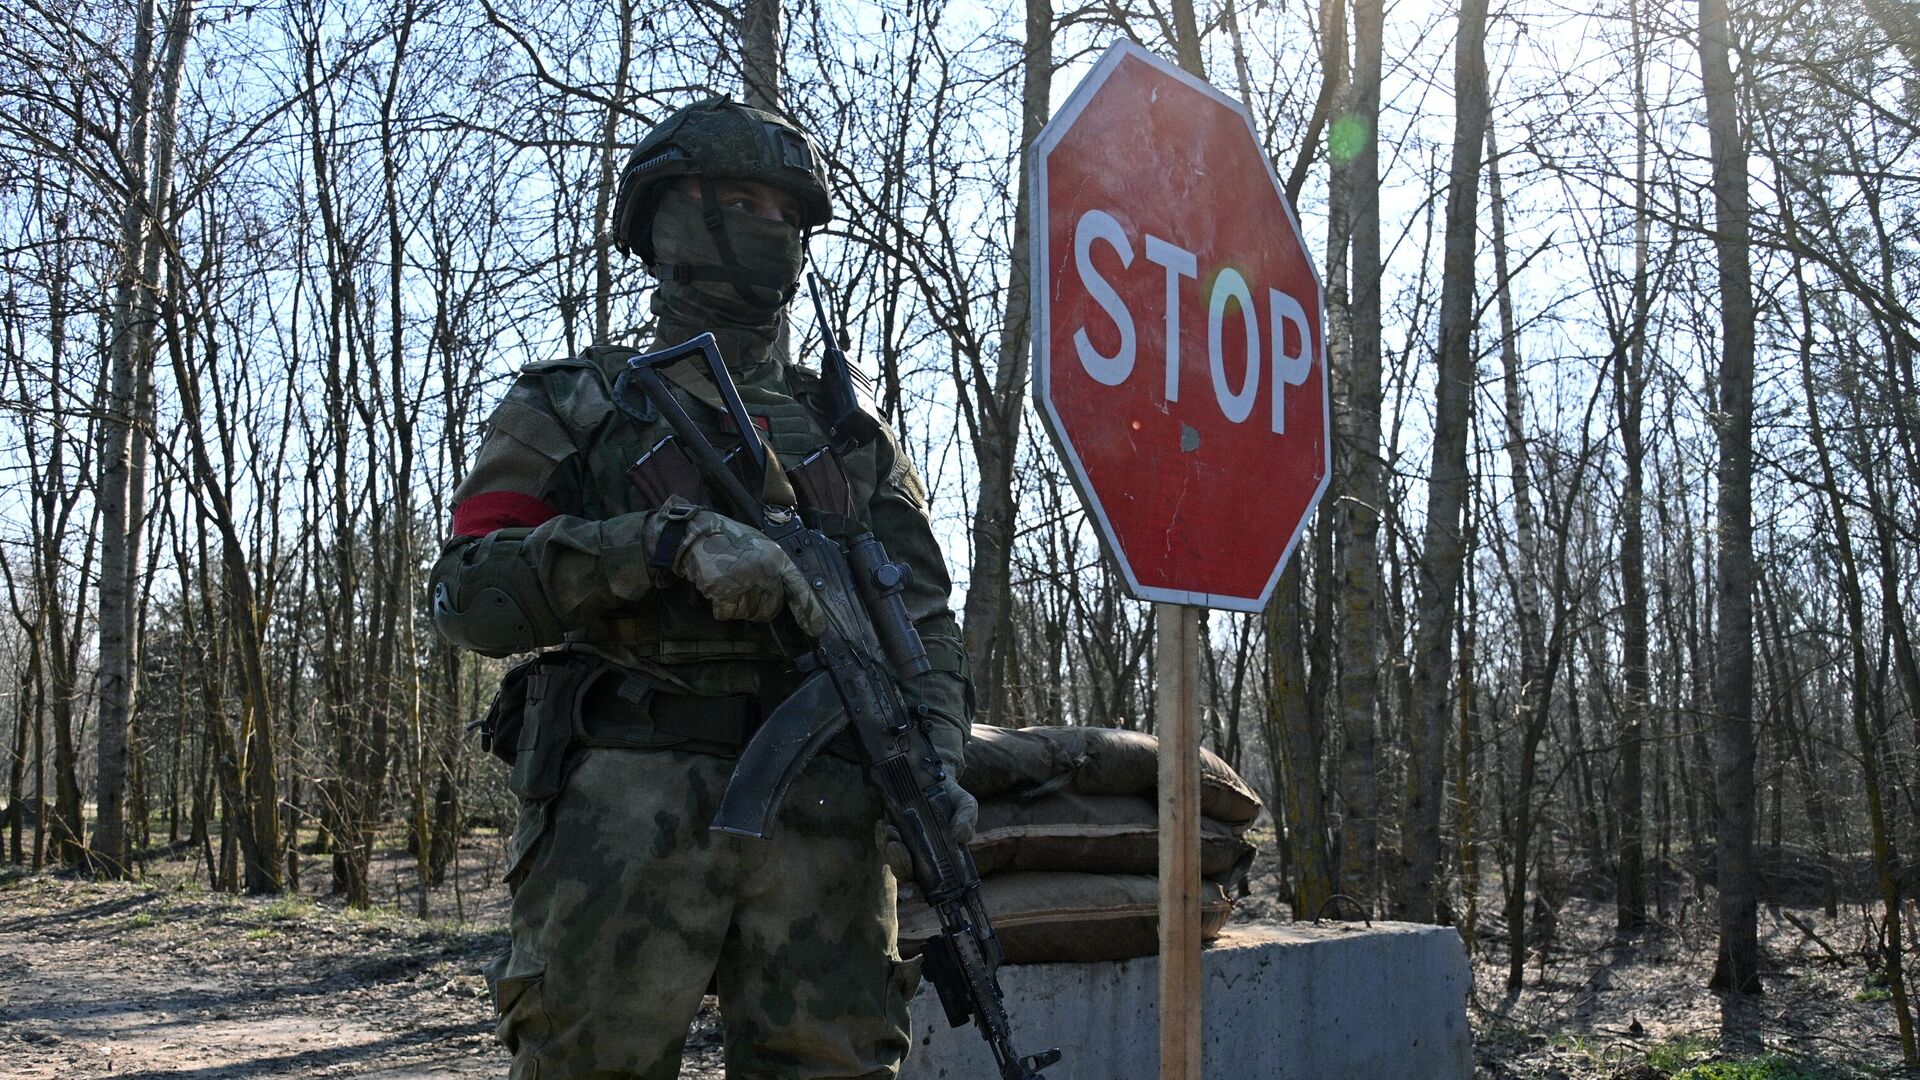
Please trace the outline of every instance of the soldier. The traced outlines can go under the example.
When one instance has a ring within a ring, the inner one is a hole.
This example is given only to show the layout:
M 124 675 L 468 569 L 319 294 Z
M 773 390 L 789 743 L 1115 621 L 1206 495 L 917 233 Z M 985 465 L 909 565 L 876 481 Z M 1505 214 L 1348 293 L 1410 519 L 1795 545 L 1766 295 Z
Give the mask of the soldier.
M 600 345 L 576 357 L 527 365 L 494 413 L 474 465 L 454 495 L 453 534 L 432 574 L 436 627 L 453 643 L 494 657 L 551 648 L 508 674 L 488 725 L 511 759 L 521 811 L 509 850 L 512 946 L 487 972 L 515 1080 L 585 1077 L 660 1080 L 678 1075 L 686 1030 L 709 986 L 720 997 L 729 1078 L 892 1078 L 908 1048 L 906 1008 L 919 968 L 897 959 L 892 865 L 904 868 L 858 765 L 831 750 L 814 759 L 788 793 L 771 842 L 708 831 L 737 754 L 765 714 L 799 683 L 789 658 L 826 617 L 785 552 L 754 528 L 675 496 L 653 503 L 627 473 L 671 429 L 621 413 L 610 388 L 632 349 Z M 833 214 L 810 140 L 780 118 L 717 98 L 676 111 L 635 148 L 620 178 L 614 240 L 657 276 L 655 349 L 712 331 L 762 440 L 789 469 L 827 444 L 819 378 L 783 356 L 785 310 L 801 274 L 806 238 Z M 971 833 L 975 804 L 957 785 L 972 699 L 942 556 L 930 530 L 923 481 L 888 433 L 863 446 L 836 448 L 858 521 L 913 570 L 906 600 L 934 668 L 901 684 L 909 704 L 928 708 L 956 807 L 956 840 Z M 674 393 L 718 448 L 740 445 L 709 383 L 676 366 Z

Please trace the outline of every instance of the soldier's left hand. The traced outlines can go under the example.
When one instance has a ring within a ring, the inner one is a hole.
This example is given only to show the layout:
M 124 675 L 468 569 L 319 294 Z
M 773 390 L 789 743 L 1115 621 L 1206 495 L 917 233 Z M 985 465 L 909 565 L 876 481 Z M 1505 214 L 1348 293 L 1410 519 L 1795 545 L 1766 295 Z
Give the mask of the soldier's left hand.
M 956 845 L 965 846 L 974 836 L 977 825 L 979 808 L 977 799 L 960 785 L 955 777 L 950 774 L 941 782 L 952 808 L 949 835 Z
M 778 544 L 757 529 L 704 508 L 687 518 L 686 536 L 673 561 L 673 570 L 695 586 L 710 602 L 715 618 L 770 622 L 783 610 L 789 610 L 808 637 L 817 637 L 828 628 L 828 614 L 791 558 Z
M 966 847 L 976 831 L 978 816 L 977 798 L 967 792 L 950 773 L 940 783 L 950 808 L 949 837 L 956 846 Z M 914 878 L 911 854 L 896 828 L 884 818 L 877 823 L 876 842 L 885 861 L 902 887 L 911 895 Z
M 942 786 L 951 808 L 950 833 L 955 844 L 964 846 L 971 840 L 975 831 L 979 812 L 978 801 L 959 782 L 964 770 L 964 729 L 952 723 L 940 722 L 929 725 L 928 731 L 943 772 Z

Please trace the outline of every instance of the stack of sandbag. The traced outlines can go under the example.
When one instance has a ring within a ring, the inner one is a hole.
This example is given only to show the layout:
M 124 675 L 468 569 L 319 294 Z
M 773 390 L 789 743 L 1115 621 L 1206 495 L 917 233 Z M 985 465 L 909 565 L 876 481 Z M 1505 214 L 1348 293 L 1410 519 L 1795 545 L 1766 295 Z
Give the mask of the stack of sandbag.
M 1158 867 L 1157 739 L 1137 731 L 1069 726 L 1008 729 L 975 724 L 961 784 L 980 801 L 980 819 L 970 847 L 982 878 L 982 894 L 1010 963 L 1125 959 L 1157 952 Z M 1244 835 L 1263 808 L 1258 796 L 1222 759 L 1202 749 L 1202 932 L 1206 940 L 1218 936 L 1255 851 Z M 931 909 L 915 899 L 900 904 L 902 954 L 912 956 L 939 927 Z

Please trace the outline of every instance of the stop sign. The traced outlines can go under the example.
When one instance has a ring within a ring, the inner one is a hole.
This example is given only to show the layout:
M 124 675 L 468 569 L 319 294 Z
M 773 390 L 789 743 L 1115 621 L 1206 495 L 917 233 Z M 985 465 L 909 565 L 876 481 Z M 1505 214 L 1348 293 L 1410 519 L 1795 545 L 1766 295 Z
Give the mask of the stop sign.
M 1113 45 L 1038 137 L 1032 153 L 1035 402 L 1132 593 L 1143 599 L 1249 611 L 1262 608 L 1329 479 L 1329 411 L 1319 279 L 1303 247 L 1297 222 L 1240 103 L 1127 41 Z

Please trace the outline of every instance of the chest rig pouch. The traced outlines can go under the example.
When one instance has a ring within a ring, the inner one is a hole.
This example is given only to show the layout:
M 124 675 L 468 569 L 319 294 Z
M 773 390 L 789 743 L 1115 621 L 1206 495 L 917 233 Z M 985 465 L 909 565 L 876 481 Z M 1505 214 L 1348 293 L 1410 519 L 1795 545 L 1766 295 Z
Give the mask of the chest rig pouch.
M 867 530 L 856 508 L 850 483 L 837 455 L 831 448 L 821 447 L 788 471 L 797 499 L 797 505 L 807 523 L 843 543 Z
M 564 782 L 567 758 L 577 739 L 576 722 L 579 700 L 599 665 L 565 652 L 542 654 L 509 670 L 487 714 L 477 724 L 483 747 L 510 766 L 508 789 L 521 798 L 542 799 L 558 794 Z

